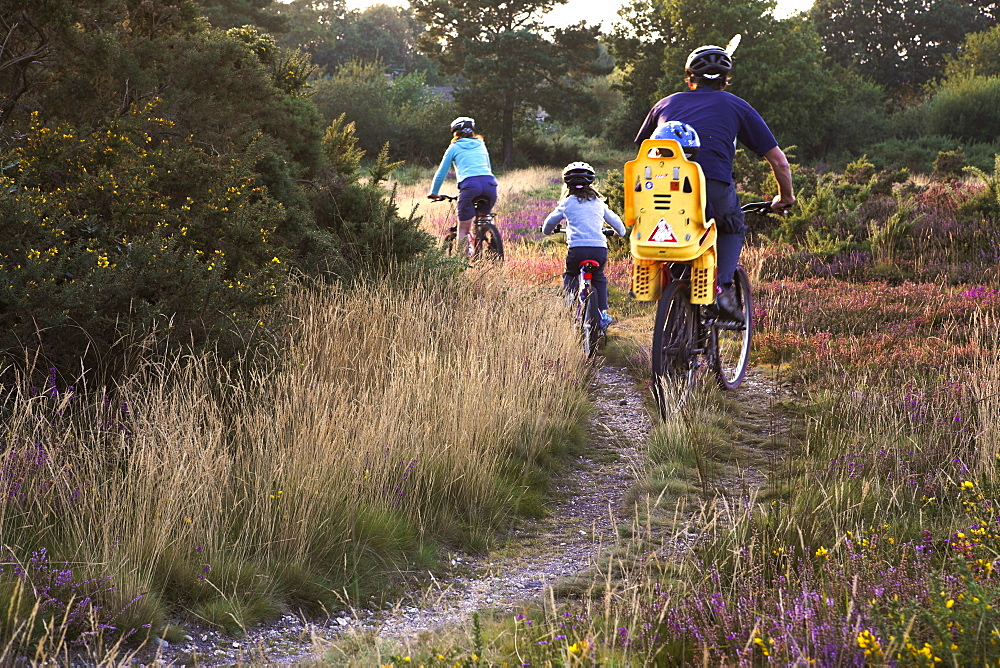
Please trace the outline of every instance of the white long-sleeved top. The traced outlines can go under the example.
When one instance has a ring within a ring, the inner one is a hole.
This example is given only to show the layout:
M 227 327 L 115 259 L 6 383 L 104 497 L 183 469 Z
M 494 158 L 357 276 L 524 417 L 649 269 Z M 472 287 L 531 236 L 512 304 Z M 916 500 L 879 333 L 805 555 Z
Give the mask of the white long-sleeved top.
M 541 231 L 545 234 L 551 234 L 558 222 L 566 220 L 567 247 L 607 247 L 607 241 L 602 231 L 603 223 L 607 222 L 619 235 L 625 236 L 626 230 L 621 218 L 607 207 L 606 203 L 600 199 L 582 200 L 571 194 L 559 203 L 556 208 L 544 220 Z

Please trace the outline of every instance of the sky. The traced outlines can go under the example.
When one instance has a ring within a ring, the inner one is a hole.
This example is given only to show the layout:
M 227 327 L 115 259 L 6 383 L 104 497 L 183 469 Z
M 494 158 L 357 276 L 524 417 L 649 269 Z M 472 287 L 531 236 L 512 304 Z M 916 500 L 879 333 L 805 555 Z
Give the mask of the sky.
M 601 21 L 606 29 L 617 19 L 617 10 L 625 0 L 569 0 L 565 4 L 558 7 L 551 12 L 548 18 L 550 24 L 561 27 L 584 20 L 591 24 Z M 813 5 L 813 0 L 777 0 L 776 15 L 780 17 L 785 17 L 800 11 L 808 10 Z M 359 9 L 374 4 L 408 5 L 407 0 L 347 0 L 348 8 Z

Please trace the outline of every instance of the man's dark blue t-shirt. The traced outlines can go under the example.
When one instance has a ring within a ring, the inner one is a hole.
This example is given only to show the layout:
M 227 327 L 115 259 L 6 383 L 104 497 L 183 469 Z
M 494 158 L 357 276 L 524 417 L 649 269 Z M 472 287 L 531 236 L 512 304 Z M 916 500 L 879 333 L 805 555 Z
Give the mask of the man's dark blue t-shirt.
M 733 183 L 732 167 L 737 139 L 760 156 L 778 145 L 771 131 L 758 113 L 745 101 L 730 93 L 709 88 L 699 88 L 673 94 L 659 101 L 650 111 L 635 140 L 636 145 L 648 139 L 658 125 L 671 121 L 679 121 L 691 125 L 698 133 L 701 144 L 696 160 L 701 166 L 706 178 Z

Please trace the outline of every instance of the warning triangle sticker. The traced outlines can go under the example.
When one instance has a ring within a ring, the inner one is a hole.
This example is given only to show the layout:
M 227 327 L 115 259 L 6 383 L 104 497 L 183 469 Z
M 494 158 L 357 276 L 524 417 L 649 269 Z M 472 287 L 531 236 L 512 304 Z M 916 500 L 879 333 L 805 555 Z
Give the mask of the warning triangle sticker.
M 649 242 L 668 243 L 676 243 L 677 239 L 671 227 L 664 218 L 661 218 L 653 230 L 648 239 Z

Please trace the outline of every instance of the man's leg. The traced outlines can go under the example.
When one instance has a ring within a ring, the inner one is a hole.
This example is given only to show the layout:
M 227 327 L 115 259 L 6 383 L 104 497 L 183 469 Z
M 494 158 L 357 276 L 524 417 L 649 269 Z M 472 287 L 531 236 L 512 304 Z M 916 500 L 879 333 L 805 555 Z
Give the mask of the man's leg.
M 744 243 L 747 229 L 744 220 L 744 215 L 740 208 L 740 203 L 733 184 L 706 179 L 706 195 L 715 218 L 718 232 L 717 243 L 718 282 L 720 289 L 717 301 L 720 310 L 728 317 L 738 322 L 743 322 L 743 314 L 737 302 L 733 286 L 733 280 Z

